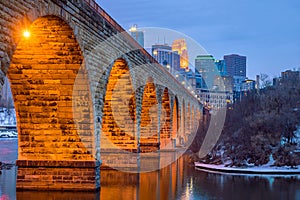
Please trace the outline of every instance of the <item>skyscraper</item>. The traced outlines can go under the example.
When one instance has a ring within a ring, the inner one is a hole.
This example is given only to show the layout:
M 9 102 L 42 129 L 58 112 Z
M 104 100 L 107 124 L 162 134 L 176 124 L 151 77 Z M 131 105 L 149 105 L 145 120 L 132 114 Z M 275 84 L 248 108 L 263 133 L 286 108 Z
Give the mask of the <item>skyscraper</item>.
M 188 55 L 187 45 L 185 39 L 177 39 L 173 41 L 172 47 L 172 51 L 177 52 L 180 56 L 180 68 L 187 69 L 189 68 L 189 64 Z
M 136 24 L 132 26 L 129 30 L 131 36 L 144 48 L 144 35 L 143 31 L 138 31 L 137 26 Z
M 174 72 L 179 70 L 180 68 L 180 57 L 177 53 L 172 51 L 172 47 L 166 44 L 155 44 L 157 45 L 152 45 L 151 53 L 154 58 L 163 66 L 167 68 L 170 72 Z
M 221 76 L 223 76 L 227 75 L 226 66 L 225 60 L 215 60 L 215 62 L 217 69 L 219 72 Z
M 227 71 L 227 75 L 231 76 L 235 76 L 246 77 L 246 56 L 241 56 L 236 54 L 233 54 L 229 55 L 225 55 L 224 58 L 226 65 Z
M 211 55 L 198 55 L 195 60 L 195 67 L 199 72 L 202 76 L 203 80 L 203 87 L 206 87 L 211 88 L 213 85 L 214 81 L 214 77 L 216 73 L 217 70 L 216 69 L 215 60 L 213 56 Z

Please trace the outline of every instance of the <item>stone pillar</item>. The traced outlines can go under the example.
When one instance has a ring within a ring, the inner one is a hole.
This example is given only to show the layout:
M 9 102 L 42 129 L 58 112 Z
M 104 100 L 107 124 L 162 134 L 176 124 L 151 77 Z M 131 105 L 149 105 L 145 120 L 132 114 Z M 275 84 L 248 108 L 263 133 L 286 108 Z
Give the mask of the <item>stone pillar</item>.
M 94 191 L 99 190 L 100 186 L 100 161 L 58 161 L 36 160 L 17 160 L 16 164 L 18 167 L 17 182 L 16 186 L 17 190 L 47 190 L 80 191 Z

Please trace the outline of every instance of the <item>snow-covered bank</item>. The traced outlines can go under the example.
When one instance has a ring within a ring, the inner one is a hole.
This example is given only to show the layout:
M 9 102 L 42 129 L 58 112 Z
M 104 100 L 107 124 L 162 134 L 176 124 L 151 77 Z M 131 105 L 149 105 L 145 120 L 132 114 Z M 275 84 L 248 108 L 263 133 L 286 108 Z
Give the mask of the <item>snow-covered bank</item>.
M 300 174 L 300 165 L 297 166 L 292 168 L 287 166 L 282 167 L 264 166 L 259 166 L 243 167 L 245 168 L 239 167 L 226 167 L 223 165 L 218 165 L 206 164 L 197 162 L 193 163 L 195 164 L 196 169 L 200 169 L 212 171 L 217 172 L 231 173 L 248 174 L 292 174 Z

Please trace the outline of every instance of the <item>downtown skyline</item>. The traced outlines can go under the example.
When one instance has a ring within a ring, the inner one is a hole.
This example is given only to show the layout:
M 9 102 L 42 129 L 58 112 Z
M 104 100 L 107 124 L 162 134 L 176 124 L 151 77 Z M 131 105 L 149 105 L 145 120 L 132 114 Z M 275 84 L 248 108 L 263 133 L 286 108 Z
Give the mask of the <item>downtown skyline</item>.
M 122 1 L 118 0 L 112 1 L 101 1 L 97 0 L 100 6 L 105 10 L 127 31 L 134 24 L 138 24 L 139 27 L 155 27 L 171 29 L 182 33 L 190 37 L 199 43 L 206 51 L 217 59 L 222 59 L 223 55 L 232 54 L 237 54 L 247 56 L 247 76 L 254 79 L 256 74 L 264 73 L 269 75 L 272 78 L 280 75 L 281 71 L 300 67 L 300 15 L 298 11 L 300 7 L 300 3 L 295 0 L 291 0 L 284 2 L 267 0 L 263 2 L 255 2 L 246 0 L 242 1 L 233 0 L 229 2 L 224 2 L 220 0 L 209 2 L 192 0 L 183 2 L 166 0 L 167 1 L 147 0 L 138 1 L 132 0 Z M 160 43 L 163 43 L 163 38 L 161 38 Z

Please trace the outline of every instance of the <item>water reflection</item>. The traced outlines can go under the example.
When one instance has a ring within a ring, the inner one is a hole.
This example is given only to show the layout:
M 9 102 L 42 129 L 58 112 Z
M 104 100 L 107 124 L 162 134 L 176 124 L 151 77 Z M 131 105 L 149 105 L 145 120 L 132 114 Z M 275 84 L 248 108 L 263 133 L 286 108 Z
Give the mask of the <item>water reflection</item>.
M 183 183 L 183 170 L 184 159 L 179 159 L 171 165 L 160 170 L 152 172 L 138 174 L 128 173 L 117 171 L 109 170 L 101 172 L 101 199 L 125 199 L 144 200 L 167 199 L 175 199 L 177 194 L 178 194 L 178 190 L 181 190 Z
M 300 176 L 285 176 L 279 177 L 273 176 L 246 176 L 211 173 L 197 170 L 192 166 L 189 165 L 187 157 L 183 157 L 165 168 L 153 172 L 145 173 L 129 173 L 112 170 L 101 170 L 101 190 L 98 192 L 40 192 L 31 191 L 21 192 L 16 192 L 16 169 L 4 170 L 0 176 L 0 200 L 15 200 L 13 199 L 23 200 L 27 199 L 34 200 L 46 199 L 57 200 L 71 200 L 79 199 L 88 200 L 93 199 L 100 200 L 152 200 L 156 199 L 167 200 L 182 200 L 191 199 L 195 200 L 210 199 L 228 199 L 232 200 L 239 199 L 253 199 L 257 200 L 262 199 L 270 199 L 274 200 L 278 199 L 291 200 L 300 199 Z M 0 140 L 0 159 L 9 161 L 16 159 L 17 151 L 17 140 Z M 6 154 L 2 153 L 5 148 Z
M 17 199 L 20 200 L 94 200 L 99 200 L 100 198 L 100 191 L 98 192 L 93 193 L 83 192 L 42 192 L 35 192 L 27 191 L 25 192 L 17 192 Z
M 193 187 L 194 187 L 189 195 L 191 199 L 255 199 L 289 199 L 293 200 L 296 199 L 300 199 L 299 193 L 300 191 L 300 176 L 266 176 L 256 175 L 246 176 L 227 174 L 218 174 L 210 173 L 198 170 L 188 169 L 187 177 L 191 177 L 191 181 L 187 182 L 193 183 Z M 187 183 L 184 187 L 188 187 Z M 188 194 L 181 194 L 186 196 Z

